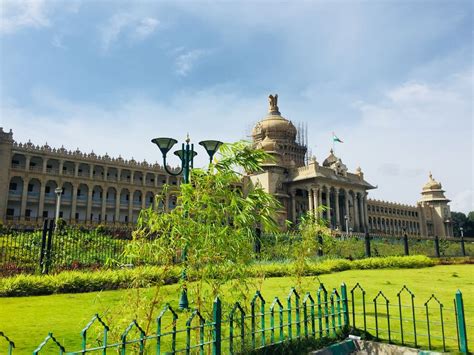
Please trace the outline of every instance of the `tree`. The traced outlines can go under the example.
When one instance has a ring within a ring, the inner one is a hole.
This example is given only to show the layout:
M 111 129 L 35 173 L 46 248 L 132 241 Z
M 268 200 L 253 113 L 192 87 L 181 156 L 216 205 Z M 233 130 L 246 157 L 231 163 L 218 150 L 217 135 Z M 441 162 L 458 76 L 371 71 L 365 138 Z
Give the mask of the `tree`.
M 249 268 L 254 259 L 252 251 L 256 226 L 271 233 L 277 231 L 276 212 L 280 206 L 277 200 L 258 186 L 253 186 L 248 179 L 243 179 L 244 173 L 254 173 L 261 170 L 261 163 L 271 158 L 264 151 L 252 149 L 249 143 L 244 141 L 220 146 L 220 161 L 209 165 L 208 170 L 198 169 L 192 170 L 189 184 L 182 184 L 179 188 L 176 208 L 169 212 L 156 211 L 151 208 L 142 211 L 139 218 L 132 245 L 127 254 L 137 263 L 152 258 L 161 263 L 166 271 L 172 270 L 178 255 L 186 252 L 186 275 L 194 282 L 187 285 L 191 306 L 200 310 L 202 314 L 210 312 L 210 301 L 220 294 L 224 285 L 232 287 L 233 302 L 247 294 Z M 164 194 L 156 198 L 163 200 Z
M 468 213 L 468 217 L 469 221 L 474 223 L 474 211 L 472 211 Z
M 474 211 L 470 211 L 467 217 L 463 212 L 452 212 L 451 215 L 453 227 L 454 236 L 461 236 L 460 230 L 461 226 L 463 228 L 463 232 L 464 236 L 474 237 Z

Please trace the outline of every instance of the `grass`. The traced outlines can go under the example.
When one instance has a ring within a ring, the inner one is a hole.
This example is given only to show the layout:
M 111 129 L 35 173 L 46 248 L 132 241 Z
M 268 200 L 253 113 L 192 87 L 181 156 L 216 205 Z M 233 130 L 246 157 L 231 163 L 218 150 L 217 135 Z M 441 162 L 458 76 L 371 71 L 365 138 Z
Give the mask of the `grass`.
M 17 296 L 32 296 L 47 295 L 55 293 L 75 293 L 112 290 L 127 288 L 132 284 L 136 287 L 147 287 L 161 282 L 168 285 L 176 282 L 180 279 L 181 265 L 176 265 L 170 269 L 157 266 L 140 266 L 129 269 L 111 269 L 91 271 L 64 271 L 58 274 L 46 275 L 19 275 L 0 279 L 0 297 Z M 416 268 L 434 266 L 436 261 L 425 256 L 383 257 L 369 258 L 353 261 L 342 259 L 325 259 L 315 260 L 299 266 L 294 262 L 283 262 L 277 263 L 269 262 L 256 263 L 248 270 L 247 277 L 283 277 L 297 275 L 312 276 L 353 269 L 411 268 Z M 189 280 L 198 280 L 199 270 L 188 270 Z M 454 258 L 447 261 L 452 262 Z
M 0 329 L 16 343 L 16 354 L 32 352 L 49 332 L 53 332 L 57 339 L 70 351 L 80 349 L 80 331 L 95 313 L 103 314 L 108 312 L 115 314 L 114 323 L 124 324 L 125 319 L 131 320 L 133 316 L 131 302 L 135 299 L 129 290 L 120 290 L 75 294 L 67 294 L 14 298 L 0 298 Z M 393 306 L 397 305 L 397 293 L 405 284 L 416 295 L 415 304 L 423 308 L 417 309 L 417 319 L 421 321 L 425 318 L 423 303 L 434 293 L 444 306 L 447 319 L 445 326 L 446 337 L 456 338 L 456 330 L 453 316 L 449 310 L 453 308 L 453 298 L 457 289 L 461 289 L 464 297 L 464 307 L 466 311 L 468 330 L 471 342 L 474 337 L 472 325 L 474 320 L 474 292 L 473 265 L 447 265 L 428 268 L 414 269 L 353 270 L 319 276 L 319 280 L 325 284 L 328 290 L 339 286 L 344 281 L 348 286 L 349 291 L 358 281 L 366 291 L 367 313 L 373 313 L 373 299 L 381 289 Z M 267 302 L 267 309 L 275 296 L 285 301 L 291 286 L 295 285 L 296 280 L 290 277 L 265 279 L 260 289 Z M 172 307 L 177 308 L 179 285 L 163 286 L 159 304 L 170 303 Z M 302 280 L 301 288 L 315 295 L 319 281 L 314 277 L 307 277 Z M 151 289 L 141 289 L 140 300 L 150 296 Z M 427 339 L 420 335 L 418 342 L 427 346 Z M 4 342 L 0 342 L 0 352 L 5 351 Z M 232 298 L 232 294 L 226 293 L 222 299 Z M 368 326 L 373 325 L 373 317 L 369 317 Z M 396 308 L 392 307 L 391 314 L 396 316 Z M 120 333 L 126 326 L 122 326 L 115 332 Z M 383 318 L 378 321 L 385 326 Z M 437 314 L 433 312 L 429 314 L 433 317 Z M 396 320 L 392 330 L 396 330 Z M 449 346 L 456 341 L 450 340 Z M 187 318 L 180 315 L 180 320 Z M 158 307 L 157 312 L 162 308 Z

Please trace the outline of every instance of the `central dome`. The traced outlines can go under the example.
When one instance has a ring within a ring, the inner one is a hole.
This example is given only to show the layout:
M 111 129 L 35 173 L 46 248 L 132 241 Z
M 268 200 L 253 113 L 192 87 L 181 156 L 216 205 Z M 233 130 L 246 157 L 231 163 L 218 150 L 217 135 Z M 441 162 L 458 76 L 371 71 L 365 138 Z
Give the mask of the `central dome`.
M 306 147 L 297 143 L 296 139 L 297 135 L 297 130 L 291 121 L 282 116 L 277 105 L 278 99 L 278 95 L 269 95 L 269 110 L 266 116 L 256 124 L 252 131 L 252 135 L 254 147 L 262 149 L 268 152 L 279 156 L 279 164 L 286 166 L 300 166 L 304 165 L 304 157 L 306 153 Z
M 254 142 L 258 143 L 267 137 L 271 140 L 287 139 L 292 141 L 296 141 L 297 130 L 293 123 L 282 116 L 277 105 L 278 95 L 269 95 L 269 111 L 266 117 L 264 119 L 257 123 L 252 132 Z

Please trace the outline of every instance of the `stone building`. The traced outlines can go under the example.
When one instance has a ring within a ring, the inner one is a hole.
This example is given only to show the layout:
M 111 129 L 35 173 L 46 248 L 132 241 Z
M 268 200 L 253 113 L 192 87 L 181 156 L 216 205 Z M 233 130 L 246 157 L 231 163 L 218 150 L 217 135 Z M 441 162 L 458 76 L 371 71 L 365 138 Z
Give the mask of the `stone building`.
M 161 192 L 164 184 L 168 184 L 172 187 L 180 184 L 180 178 L 168 175 L 160 165 L 119 158 L 112 158 L 108 155 L 98 156 L 93 153 L 88 154 L 78 151 L 69 151 L 63 148 L 52 148 L 48 145 L 38 146 L 29 142 L 25 144 L 15 142 L 11 130 L 8 134 L 0 127 L 0 216 L 4 222 L 39 224 L 45 218 L 54 218 L 57 199 L 55 191 L 57 187 L 62 187 L 60 217 L 71 223 L 102 224 L 136 222 L 140 210 L 154 204 L 155 208 L 171 209 L 177 203 L 171 187 L 163 205 L 156 206 L 155 195 Z
M 320 164 L 315 157 L 304 159 L 308 149 L 297 142 L 297 131 L 293 123 L 281 115 L 278 106 L 278 96 L 269 95 L 270 104 L 268 114 L 254 126 L 252 133 L 254 147 L 265 150 L 273 158 L 264 163 L 264 172 L 250 176 L 253 183 L 261 185 L 265 190 L 277 197 L 283 207 L 279 214 L 279 222 L 283 226 L 286 219 L 296 223 L 302 214 L 309 212 L 316 214 L 327 220 L 332 229 L 347 232 L 361 232 L 370 231 L 382 234 L 402 234 L 405 230 L 408 235 L 448 236 L 453 234 L 450 219 L 449 201 L 445 196 L 440 183 L 436 182 L 430 174 L 429 181 L 423 188 L 421 200 L 414 206 L 368 199 L 369 191 L 376 188 L 366 180 L 360 167 L 353 172 L 349 172 L 345 164 L 331 150 L 329 156 Z M 321 212 L 320 206 L 325 206 Z
M 368 231 L 381 234 L 401 234 L 431 236 L 452 236 L 452 228 L 449 201 L 445 196 L 441 184 L 430 175 L 428 183 L 423 187 L 421 200 L 414 206 L 368 199 L 369 191 L 376 188 L 366 180 L 360 167 L 351 173 L 340 158 L 331 150 L 329 156 L 320 164 L 315 157 L 307 157 L 307 148 L 297 140 L 297 130 L 294 125 L 280 114 L 277 95 L 269 95 L 270 106 L 268 114 L 254 126 L 252 133 L 254 147 L 264 149 L 272 158 L 264 163 L 263 172 L 249 177 L 254 184 L 259 184 L 267 191 L 277 197 L 283 206 L 277 218 L 283 227 L 286 219 L 297 223 L 301 215 L 308 212 L 316 214 L 327 220 L 331 228 L 346 232 L 363 232 Z M 98 156 L 94 153 L 86 154 L 78 150 L 71 152 L 63 148 L 57 149 L 47 146 L 36 146 L 29 142 L 25 144 L 15 142 L 11 130 L 8 134 L 0 128 L 0 216 L 5 223 L 12 220 L 24 223 L 36 223 L 47 217 L 54 217 L 56 202 L 55 187 L 62 187 L 60 215 L 70 223 L 126 223 L 136 221 L 139 211 L 154 204 L 154 208 L 172 209 L 177 201 L 171 189 L 163 206 L 156 206 L 154 196 L 162 191 L 163 184 L 178 186 L 181 179 L 168 175 L 163 167 L 133 160 L 125 161 L 120 157 Z M 321 212 L 319 206 L 326 206 Z

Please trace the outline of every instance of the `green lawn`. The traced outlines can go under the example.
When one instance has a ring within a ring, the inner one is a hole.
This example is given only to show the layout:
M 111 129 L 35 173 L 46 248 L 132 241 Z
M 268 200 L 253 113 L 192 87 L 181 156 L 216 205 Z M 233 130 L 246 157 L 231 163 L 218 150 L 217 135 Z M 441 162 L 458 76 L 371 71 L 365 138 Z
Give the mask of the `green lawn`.
M 123 325 L 125 320 L 133 318 L 132 309 L 143 304 L 142 300 L 150 296 L 150 290 L 142 290 L 138 301 L 130 291 L 120 290 L 78 294 L 71 294 L 14 298 L 0 298 L 0 329 L 16 343 L 16 354 L 30 353 L 44 338 L 51 331 L 68 351 L 77 350 L 80 346 L 80 331 L 94 314 L 114 313 L 116 322 Z M 422 307 L 416 309 L 417 320 L 420 324 L 418 342 L 423 345 L 427 344 L 427 338 L 422 336 L 425 329 L 422 322 L 427 322 L 423 304 L 434 293 L 444 306 L 443 311 L 446 317 L 445 330 L 446 336 L 454 339 L 449 341 L 448 347 L 455 344 L 456 331 L 452 309 L 454 295 L 457 289 L 462 289 L 471 345 L 474 340 L 474 276 L 474 265 L 450 265 L 419 269 L 369 270 L 354 270 L 320 276 L 319 278 L 326 286 L 328 290 L 339 286 L 344 281 L 348 286 L 349 291 L 358 281 L 366 291 L 366 305 L 367 313 L 372 316 L 367 319 L 368 328 L 374 325 L 373 313 L 374 307 L 372 301 L 380 289 L 390 301 L 390 316 L 398 316 L 397 292 L 405 285 L 415 294 L 415 306 Z M 280 297 L 286 307 L 286 296 L 291 286 L 295 285 L 295 280 L 291 278 L 274 278 L 265 280 L 262 286 L 262 293 L 269 307 L 275 296 Z M 177 285 L 171 285 L 162 288 L 160 304 L 168 302 L 176 308 L 178 299 Z M 303 289 L 312 293 L 315 298 L 318 282 L 314 277 L 304 278 Z M 439 317 L 439 307 L 435 312 L 430 310 L 430 321 L 436 321 L 435 317 Z M 399 321 L 392 320 L 392 331 L 399 330 Z M 380 317 L 379 324 L 386 328 L 386 319 Z M 356 302 L 356 312 L 361 308 L 360 297 Z M 440 332 L 440 325 L 432 325 L 432 330 Z M 379 310 L 385 311 L 385 304 L 379 303 Z M 124 330 L 124 326 L 115 330 L 116 335 Z M 356 319 L 358 327 L 362 325 L 360 316 Z M 231 292 L 225 295 L 226 300 L 232 298 Z M 403 310 L 404 317 L 411 313 Z M 4 352 L 5 347 L 0 347 L 0 353 Z M 411 340 L 412 336 L 406 335 L 406 339 Z M 391 336 L 397 340 L 396 333 Z M 435 345 L 440 343 L 433 339 Z

